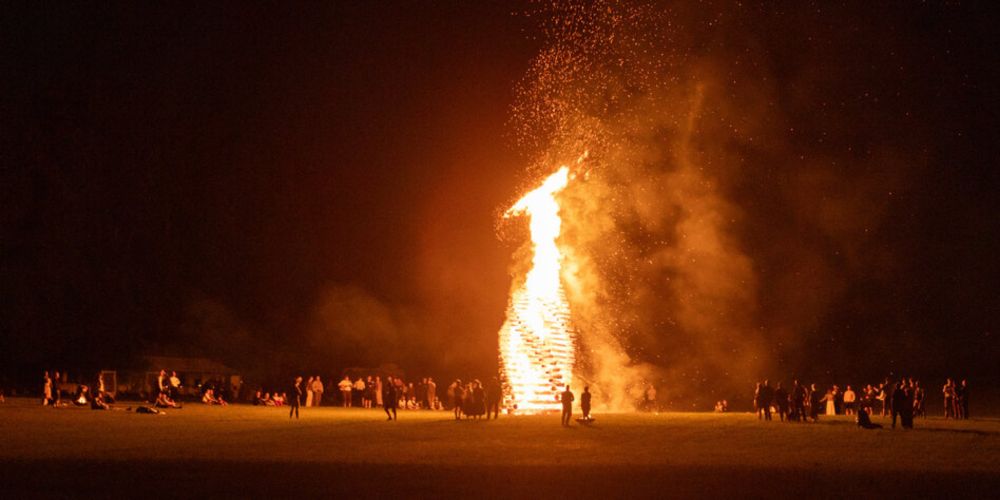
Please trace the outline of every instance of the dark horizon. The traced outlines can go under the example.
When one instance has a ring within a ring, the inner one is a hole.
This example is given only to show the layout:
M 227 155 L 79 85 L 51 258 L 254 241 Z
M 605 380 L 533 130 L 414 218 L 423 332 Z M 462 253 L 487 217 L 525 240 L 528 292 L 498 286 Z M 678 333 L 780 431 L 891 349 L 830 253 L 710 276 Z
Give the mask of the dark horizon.
M 544 45 L 526 5 L 501 2 L 398 3 L 373 5 L 337 4 L 299 10 L 227 4 L 206 6 L 29 7 L 3 15 L 2 173 L 0 377 L 29 384 L 41 369 L 90 370 L 131 366 L 141 354 L 200 354 L 270 378 L 298 369 L 314 371 L 395 363 L 411 374 L 483 374 L 497 369 L 496 333 L 504 319 L 516 242 L 497 238 L 498 214 L 532 182 L 537 151 L 519 150 L 510 119 L 517 86 Z M 739 213 L 732 236 L 752 264 L 756 301 L 752 321 L 773 364 L 762 377 L 876 381 L 889 373 L 935 380 L 953 374 L 984 386 L 1000 381 L 995 323 L 998 308 L 997 140 L 999 95 L 992 17 L 983 6 L 940 4 L 888 7 L 753 9 L 712 2 L 722 24 L 697 24 L 711 15 L 678 9 L 690 51 L 714 62 L 720 74 L 767 76 L 768 88 L 754 98 L 783 120 L 753 122 L 765 139 L 782 136 L 786 146 L 741 150 L 742 170 L 725 170 L 724 197 Z M 651 316 L 626 334 L 635 360 L 655 363 L 680 351 L 687 342 L 666 317 Z M 729 65 L 752 45 L 754 70 Z M 711 384 L 744 386 L 746 381 L 713 376 Z M 697 384 L 688 374 L 674 384 Z M 642 299 L 656 305 L 666 293 Z M 803 176 L 809 162 L 823 165 Z

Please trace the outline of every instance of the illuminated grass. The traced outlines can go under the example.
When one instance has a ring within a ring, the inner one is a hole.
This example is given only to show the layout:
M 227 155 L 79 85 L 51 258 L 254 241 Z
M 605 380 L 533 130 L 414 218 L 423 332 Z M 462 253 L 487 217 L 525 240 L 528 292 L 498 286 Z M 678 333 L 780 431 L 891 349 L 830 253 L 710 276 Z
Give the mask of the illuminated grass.
M 449 412 L 401 411 L 398 422 L 387 422 L 381 410 L 326 408 L 303 409 L 301 421 L 288 421 L 287 409 L 238 406 L 224 408 L 195 405 L 160 416 L 78 409 L 50 409 L 22 400 L 0 405 L 0 425 L 4 430 L 0 461 L 66 460 L 173 460 L 291 462 L 355 464 L 522 465 L 530 466 L 551 465 L 590 466 L 631 464 L 673 466 L 834 468 L 838 470 L 977 471 L 992 474 L 1000 472 L 1000 420 L 956 422 L 937 419 L 917 420 L 915 431 L 866 431 L 856 428 L 848 417 L 823 418 L 819 424 L 762 423 L 749 414 L 698 414 L 688 413 L 599 415 L 595 425 L 560 428 L 558 415 L 503 417 L 497 421 L 454 421 Z

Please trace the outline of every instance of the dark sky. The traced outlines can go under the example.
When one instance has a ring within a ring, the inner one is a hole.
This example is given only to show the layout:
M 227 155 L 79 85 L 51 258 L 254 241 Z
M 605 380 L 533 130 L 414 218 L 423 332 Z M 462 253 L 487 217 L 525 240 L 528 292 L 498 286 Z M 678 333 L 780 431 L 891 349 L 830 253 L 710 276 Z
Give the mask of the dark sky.
M 0 227 L 0 371 L 10 378 L 41 367 L 88 368 L 122 366 L 144 351 L 204 354 L 239 365 L 329 369 L 394 361 L 413 370 L 475 370 L 495 362 L 495 334 L 504 317 L 511 249 L 494 235 L 498 212 L 525 186 L 526 158 L 513 148 L 508 120 L 515 87 L 539 49 L 532 20 L 510 14 L 523 7 L 505 2 L 331 2 L 321 7 L 272 9 L 240 3 L 188 6 L 40 6 L 2 13 L 0 136 L 2 197 Z M 802 140 L 810 154 L 851 141 L 889 143 L 897 150 L 926 151 L 903 200 L 888 207 L 877 243 L 897 264 L 889 279 L 852 276 L 805 335 L 809 355 L 848 359 L 866 340 L 865 322 L 915 332 L 892 339 L 918 345 L 921 354 L 995 378 L 997 295 L 997 67 L 990 21 L 984 11 L 943 2 L 928 10 L 887 8 L 868 13 L 862 3 L 834 7 L 828 18 L 804 7 L 798 12 L 760 12 L 769 32 L 735 31 L 729 37 L 754 36 L 784 99 L 808 98 L 800 65 L 832 65 L 846 83 L 826 88 L 857 96 L 852 80 L 891 100 L 890 88 L 905 96 L 833 146 Z M 786 302 L 769 300 L 769 292 L 789 285 L 789 277 L 770 280 L 785 258 L 753 230 L 774 220 L 771 185 L 788 186 L 780 171 L 737 181 L 730 199 L 748 214 L 743 246 L 761 277 L 761 324 L 780 322 Z M 322 322 L 357 311 L 376 319 L 343 325 L 372 335 L 316 340 Z M 884 43 L 899 48 L 911 72 L 901 77 L 888 60 L 862 55 Z M 821 136 L 809 107 L 789 106 L 788 118 L 800 134 Z M 928 133 L 894 135 L 898 113 L 913 113 Z M 803 235 L 808 249 L 823 248 L 823 236 L 792 225 L 785 236 Z M 864 25 L 857 40 L 834 35 L 839 22 Z M 825 31 L 835 42 L 808 50 L 797 48 Z M 862 116 L 863 101 L 838 118 Z M 835 348 L 826 343 L 832 331 L 841 340 Z
M 444 314 L 472 315 L 466 328 L 481 336 L 499 325 L 506 297 L 508 253 L 494 238 L 496 210 L 515 194 L 522 167 L 503 137 L 514 86 L 535 51 L 509 5 L 406 2 L 389 5 L 331 4 L 323 8 L 274 10 L 238 5 L 184 8 L 42 8 L 5 15 L 3 125 L 3 321 L 5 354 L 26 355 L 32 364 L 67 363 L 71 357 L 113 364 L 117 350 L 172 343 L 191 301 L 210 300 L 222 304 L 242 324 L 280 349 L 298 342 L 324 286 L 354 285 L 392 306 L 452 308 Z M 440 305 L 456 295 L 458 306 Z

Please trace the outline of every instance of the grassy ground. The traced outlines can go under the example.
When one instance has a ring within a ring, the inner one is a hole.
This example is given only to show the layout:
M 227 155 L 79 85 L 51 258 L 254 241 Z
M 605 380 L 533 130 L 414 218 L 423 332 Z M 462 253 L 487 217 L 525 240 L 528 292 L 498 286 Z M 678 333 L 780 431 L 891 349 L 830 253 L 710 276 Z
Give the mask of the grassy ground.
M 915 430 L 860 430 L 846 417 L 829 417 L 816 424 L 760 423 L 753 415 L 684 413 L 600 415 L 593 426 L 560 427 L 558 416 L 503 417 L 496 422 L 454 421 L 449 413 L 402 411 L 397 422 L 386 422 L 382 411 L 332 408 L 303 408 L 301 421 L 289 421 L 286 409 L 237 406 L 224 408 L 193 405 L 161 416 L 71 408 L 46 409 L 24 399 L 0 405 L 0 482 L 20 496 L 118 496 L 138 486 L 152 496 L 384 496 L 574 496 L 597 497 L 672 496 L 787 496 L 906 495 L 990 496 L 1000 484 L 1000 420 L 947 421 L 935 418 L 917 420 Z

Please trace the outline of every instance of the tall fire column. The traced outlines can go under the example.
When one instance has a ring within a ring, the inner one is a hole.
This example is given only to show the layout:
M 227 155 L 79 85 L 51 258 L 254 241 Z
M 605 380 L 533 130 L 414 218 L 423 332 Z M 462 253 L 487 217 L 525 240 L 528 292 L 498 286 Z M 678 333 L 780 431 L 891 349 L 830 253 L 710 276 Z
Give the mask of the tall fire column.
M 506 212 L 505 217 L 524 215 L 530 216 L 530 230 L 533 249 L 532 266 L 525 278 L 524 283 L 512 292 L 505 322 L 499 333 L 501 367 L 504 380 L 504 407 L 513 412 L 528 413 L 560 409 L 559 394 L 564 386 L 571 383 L 575 358 L 575 335 L 570 322 L 570 310 L 560 278 L 562 256 L 556 244 L 561 226 L 558 203 L 554 196 L 568 184 L 570 170 L 564 166 L 545 180 L 542 185 L 524 196 Z

